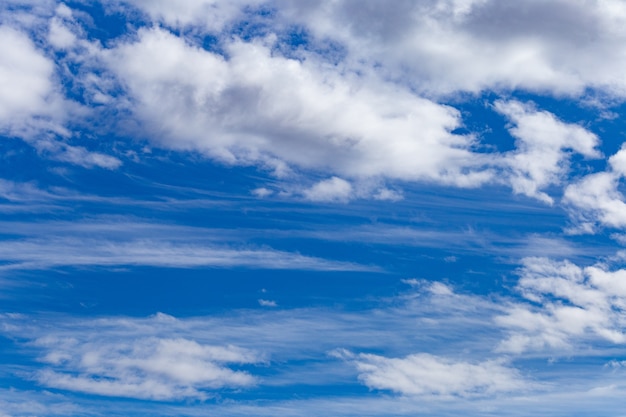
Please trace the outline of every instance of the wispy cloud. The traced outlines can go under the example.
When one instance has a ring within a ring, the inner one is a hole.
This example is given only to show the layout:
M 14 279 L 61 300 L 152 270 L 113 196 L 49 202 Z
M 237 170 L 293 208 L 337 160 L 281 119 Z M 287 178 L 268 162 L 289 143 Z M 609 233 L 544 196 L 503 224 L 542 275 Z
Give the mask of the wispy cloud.
M 234 248 L 216 245 L 189 244 L 178 242 L 147 240 L 114 241 L 83 238 L 59 238 L 48 239 L 6 240 L 0 242 L 0 259 L 3 263 L 0 270 L 27 269 L 46 269 L 65 266 L 91 266 L 140 265 L 183 268 L 202 267 L 236 267 L 303 270 L 353 271 L 379 271 L 378 267 L 361 265 L 353 263 L 328 260 L 299 254 L 274 250 L 270 248 Z
M 499 415 L 518 415 L 509 404 L 525 404 L 532 409 L 548 402 L 557 411 L 567 406 L 571 397 L 591 401 L 619 398 L 625 390 L 619 383 L 619 369 L 604 366 L 587 347 L 569 353 L 597 362 L 589 365 L 555 364 L 548 370 L 538 367 L 533 358 L 552 359 L 554 351 L 535 352 L 533 356 L 497 353 L 494 349 L 513 327 L 495 320 L 527 302 L 461 294 L 444 284 L 410 280 L 413 289 L 392 299 L 380 300 L 378 307 L 350 311 L 326 308 L 241 310 L 223 315 L 177 318 L 160 313 L 146 318 L 114 317 L 95 319 L 43 315 L 35 317 L 12 314 L 0 315 L 1 332 L 16 341 L 20 354 L 37 358 L 38 364 L 28 375 L 37 383 L 55 390 L 166 401 L 185 398 L 208 399 L 217 394 L 226 398 L 241 389 L 257 399 L 270 395 L 262 404 L 246 400 L 210 404 L 216 415 L 242 415 L 253 410 L 260 415 L 300 415 L 298 410 L 332 410 L 340 415 L 411 415 L 419 410 L 436 415 L 455 415 L 461 408 L 476 416 L 487 406 Z M 275 396 L 278 388 L 305 385 L 357 387 L 361 383 L 376 391 L 357 398 L 347 395 L 330 398 L 323 396 L 298 401 Z M 206 411 L 202 404 L 191 406 L 178 403 L 165 414 L 192 415 Z M 356 402 L 366 402 L 368 407 L 350 407 Z M 394 392 L 392 396 L 377 391 Z

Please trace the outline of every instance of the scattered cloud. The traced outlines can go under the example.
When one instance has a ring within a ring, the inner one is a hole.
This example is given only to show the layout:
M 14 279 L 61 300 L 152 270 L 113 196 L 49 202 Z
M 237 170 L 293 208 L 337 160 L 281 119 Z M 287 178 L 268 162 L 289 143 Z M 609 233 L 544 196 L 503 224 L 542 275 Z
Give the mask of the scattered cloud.
M 309 189 L 304 191 L 304 194 L 307 199 L 313 201 L 336 201 L 347 202 L 351 197 L 353 190 L 350 183 L 338 177 L 332 177 L 332 178 L 318 182 Z
M 138 339 L 130 341 L 103 340 L 95 335 L 89 340 L 78 340 L 71 338 L 43 337 L 32 342 L 39 348 L 46 349 L 46 355 L 39 360 L 49 367 L 36 373 L 35 378 L 40 384 L 53 388 L 110 396 L 158 400 L 193 398 L 203 399 L 207 397 L 207 390 L 253 386 L 255 380 L 249 373 L 228 368 L 228 364 L 252 364 L 260 362 L 261 358 L 254 352 L 231 346 L 213 346 L 200 344 L 192 340 L 158 338 Z
M 514 192 L 539 199 L 547 203 L 552 204 L 554 200 L 541 190 L 550 185 L 560 185 L 569 175 L 568 169 L 569 151 L 573 151 L 589 158 L 598 158 L 602 155 L 597 149 L 599 142 L 597 136 L 580 126 L 561 122 L 552 113 L 536 110 L 531 104 L 525 104 L 515 101 L 496 101 L 495 109 L 507 117 L 512 124 L 509 128 L 510 134 L 518 140 L 517 149 L 504 157 L 505 163 L 511 170 L 510 182 Z
M 359 373 L 359 379 L 371 389 L 390 390 L 403 395 L 414 396 L 458 396 L 491 395 L 502 392 L 519 392 L 528 388 L 529 384 L 519 375 L 518 371 L 505 365 L 500 361 L 489 361 L 475 364 L 462 361 L 457 361 L 429 354 L 413 354 L 403 358 L 389 358 L 372 354 L 363 354 L 354 355 L 348 352 L 337 352 L 338 356 L 351 360 L 355 365 Z
M 577 233 L 594 233 L 599 226 L 623 229 L 626 225 L 626 203 L 623 195 L 619 190 L 620 181 L 626 176 L 626 147 L 622 146 L 618 152 L 609 158 L 607 171 L 590 174 L 570 185 L 565 190 L 563 200 L 570 213 L 575 224 L 570 232 Z
M 586 343 L 598 339 L 617 344 L 626 344 L 626 335 L 623 331 L 626 320 L 626 270 L 620 269 L 612 271 L 601 265 L 590 266 L 583 268 L 566 261 L 555 261 L 545 258 L 526 258 L 523 263 L 517 288 L 521 294 L 529 303 L 512 303 L 507 314 L 495 318 L 498 324 L 510 330 L 510 334 L 499 346 L 500 351 L 519 353 L 528 350 L 550 350 L 554 352 L 570 352 L 579 343 Z
M 267 307 L 277 307 L 278 303 L 277 305 L 276 301 L 263 299 L 259 299 L 258 302 L 260 306 Z

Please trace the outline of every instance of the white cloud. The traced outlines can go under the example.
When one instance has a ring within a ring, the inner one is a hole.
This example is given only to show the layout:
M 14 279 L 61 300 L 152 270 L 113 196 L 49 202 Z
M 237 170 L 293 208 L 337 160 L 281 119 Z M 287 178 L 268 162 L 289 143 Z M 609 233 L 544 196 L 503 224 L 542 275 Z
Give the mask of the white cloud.
M 389 358 L 372 354 L 360 354 L 353 356 L 344 352 L 340 354 L 354 361 L 355 365 L 364 384 L 373 389 L 391 390 L 404 395 L 416 396 L 456 396 L 491 395 L 503 392 L 518 392 L 528 387 L 528 383 L 523 380 L 515 369 L 509 367 L 498 361 L 490 361 L 478 363 L 472 363 L 454 360 L 425 353 L 413 354 L 403 358 Z
M 600 154 L 596 147 L 599 143 L 597 136 L 580 126 L 559 121 L 553 114 L 535 109 L 532 105 L 513 101 L 498 101 L 494 104 L 496 110 L 506 116 L 513 125 L 508 128 L 511 135 L 517 139 L 517 149 L 504 156 L 504 163 L 510 167 L 511 171 L 510 182 L 514 192 L 537 198 L 551 204 L 554 200 L 541 190 L 550 185 L 560 185 L 568 173 L 569 151 L 573 151 L 589 158 L 599 158 Z
M 151 19 L 164 23 L 170 26 L 178 28 L 192 26 L 198 27 L 201 31 L 216 32 L 220 32 L 226 25 L 244 14 L 244 8 L 263 4 L 264 0 L 231 0 L 227 1 L 219 0 L 180 0 L 173 2 L 165 0 L 122 0 L 119 2 L 132 5 L 142 10 L 149 15 Z
M 47 353 L 40 360 L 49 366 L 36 374 L 37 382 L 49 387 L 109 396 L 165 400 L 185 398 L 206 398 L 206 391 L 229 387 L 246 387 L 254 384 L 255 380 L 249 373 L 228 368 L 227 364 L 257 364 L 261 359 L 256 353 L 232 346 L 218 346 L 204 345 L 188 339 L 146 338 L 129 341 L 97 340 L 78 340 L 74 338 L 44 337 L 33 341 L 34 345 L 46 349 Z
M 108 169 L 118 169 L 123 163 L 116 157 L 97 152 L 92 152 L 81 146 L 73 146 L 59 141 L 51 140 L 43 140 L 34 142 L 35 148 L 41 153 L 45 155 L 49 155 L 52 159 L 88 168 L 98 167 Z
M 5 230 L 13 230 L 20 238 L 0 241 L 0 270 L 23 269 L 43 269 L 66 266 L 96 266 L 141 265 L 180 268 L 218 267 L 223 268 L 240 267 L 276 269 L 345 271 L 379 271 L 377 267 L 319 258 L 294 252 L 279 251 L 268 247 L 242 246 L 241 239 L 233 239 L 223 230 L 170 226 L 129 221 L 105 221 L 101 223 L 39 223 L 36 229 L 26 225 L 7 224 Z M 37 201 L 51 197 L 51 195 L 28 184 L 16 184 L 9 182 L 0 182 L 0 197 L 4 195 L 13 200 Z M 240 242 L 234 246 L 232 240 Z
M 33 129 L 39 129 L 43 125 L 51 125 L 50 118 L 59 117 L 59 101 L 52 78 L 54 71 L 54 63 L 38 50 L 30 38 L 22 32 L 7 26 L 0 26 L 0 134 L 17 136 L 30 135 Z
M 347 202 L 352 196 L 353 189 L 350 183 L 338 177 L 333 177 L 329 179 L 321 181 L 313 185 L 311 188 L 304 191 L 304 195 L 308 200 L 315 201 L 338 201 Z
M 623 229 L 626 225 L 626 204 L 624 196 L 619 190 L 619 186 L 626 174 L 626 144 L 614 155 L 610 157 L 607 171 L 590 174 L 570 185 L 565 190 L 563 200 L 565 205 L 569 207 L 571 216 L 576 223 L 573 232 L 593 233 L 598 226 L 602 226 Z
M 269 196 L 273 194 L 273 191 L 267 188 L 263 187 L 259 187 L 259 188 L 254 189 L 250 192 L 254 195 L 260 198 L 268 197 Z
M 460 125 L 459 113 L 455 110 L 416 96 L 374 77 L 362 76 L 326 64 L 312 57 L 302 61 L 282 57 L 272 52 L 273 38 L 247 43 L 236 39 L 225 43 L 228 58 L 200 49 L 161 29 L 141 29 L 136 42 L 123 43 L 105 53 L 105 60 L 123 83 L 132 99 L 132 112 L 143 122 L 144 134 L 167 148 L 197 150 L 213 158 L 232 164 L 254 164 L 271 168 L 284 163 L 302 169 L 322 170 L 349 179 L 385 178 L 436 181 L 463 186 L 476 186 L 491 179 L 491 172 L 483 170 L 484 158 L 472 152 L 475 138 L 449 133 Z
M 271 300 L 259 299 L 258 301 L 260 306 L 267 307 L 277 307 L 277 305 L 276 301 Z
M 52 60 L 40 45 L 36 46 L 34 41 L 26 33 L 26 29 L 19 29 L 6 25 L 0 25 L 0 135 L 21 138 L 31 145 L 41 154 L 49 158 L 89 168 L 96 167 L 115 169 L 121 165 L 121 161 L 115 157 L 96 152 L 92 152 L 83 147 L 69 144 L 72 132 L 65 126 L 70 119 L 84 117 L 87 113 L 86 109 L 75 102 L 64 97 L 57 69 L 59 63 Z M 52 17 L 49 21 L 48 41 L 56 48 L 66 49 L 71 47 L 77 42 L 76 37 L 66 26 L 61 17 L 71 18 L 71 10 L 61 4 L 57 9 L 57 16 Z M 49 4 L 40 13 L 53 13 Z M 90 60 L 90 56 L 80 56 L 79 60 Z M 8 15 L 16 14 L 16 11 L 8 11 Z M 27 26 L 30 31 L 34 29 Z
M 502 342 L 499 349 L 504 351 L 520 353 L 526 350 L 543 349 L 573 349 L 572 342 L 577 341 L 584 343 L 598 339 L 620 344 L 626 343 L 626 335 L 623 331 L 626 321 L 626 271 L 621 269 L 614 271 L 609 271 L 600 265 L 582 268 L 567 261 L 558 262 L 543 258 L 526 258 L 517 287 L 522 296 L 534 304 L 515 303 L 510 305 L 508 313 L 496 319 L 499 324 L 511 330 L 509 337 Z
M 430 94 L 450 94 L 458 91 L 519 90 L 578 95 L 588 88 L 604 89 L 607 93 L 624 97 L 626 93 L 626 78 L 622 72 L 626 59 L 624 48 L 626 37 L 626 6 L 620 0 L 608 0 L 599 2 L 552 0 L 547 1 L 527 0 L 503 3 L 497 0 L 401 2 L 391 7 L 383 2 L 368 0 L 318 0 L 306 2 L 277 2 L 286 22 L 298 21 L 307 26 L 320 39 L 332 39 L 346 48 L 347 58 L 354 66 L 369 70 L 376 65 L 377 71 Z M 607 61 L 606 56 L 616 57 Z
M 86 409 L 79 406 L 61 395 L 55 394 L 48 392 L 25 391 L 13 388 L 2 388 L 0 391 L 0 417 L 22 417 L 45 416 L 57 416 L 80 415 L 86 414 Z
M 511 402 L 526 410 L 538 400 L 543 408 L 548 403 L 560 410 L 575 400 L 586 406 L 595 398 L 612 399 L 623 398 L 623 374 L 611 374 L 614 370 L 604 367 L 607 352 L 590 346 L 566 352 L 586 360 L 561 363 L 557 360 L 548 368 L 536 365 L 538 360 L 547 360 L 565 351 L 533 353 L 530 358 L 510 352 L 505 361 L 492 351 L 503 335 L 492 319 L 509 307 L 493 297 L 459 294 L 446 284 L 415 280 L 406 280 L 415 287 L 412 291 L 380 302 L 377 307 L 346 311 L 337 306 L 316 308 L 278 309 L 253 308 L 197 317 L 176 318 L 162 313 L 145 318 L 131 317 L 110 317 L 94 319 L 44 314 L 36 315 L 0 314 L 0 332 L 16 343 L 16 354 L 26 357 L 36 356 L 40 362 L 33 366 L 26 360 L 23 370 L 43 384 L 63 390 L 105 395 L 174 400 L 210 397 L 218 392 L 223 401 L 206 405 L 214 415 L 310 415 L 312 409 L 340 415 L 414 415 L 419 412 L 435 415 L 458 415 L 460 410 L 474 410 L 475 415 L 483 415 L 486 408 L 499 415 L 509 415 Z M 291 388 L 309 385 L 355 388 L 359 380 L 372 389 L 392 391 L 401 395 L 315 396 L 310 402 L 275 399 L 276 387 Z M 166 412 L 183 416 L 185 411 L 206 414 L 205 405 L 194 401 L 188 410 L 182 400 Z M 230 389 L 241 390 L 253 389 L 254 401 L 229 401 Z M 256 386 L 241 384 L 231 373 L 241 372 L 240 361 Z M 610 285 L 614 276 L 597 276 L 597 286 Z M 369 407 L 353 408 L 364 401 L 372 401 Z M 224 369 L 225 373 L 213 373 L 213 366 Z M 623 294 L 625 289 L 614 287 L 613 292 Z M 145 415 L 147 404 L 142 402 L 140 409 Z M 426 350 L 415 355 L 416 345 Z M 576 277 L 575 268 L 564 272 Z M 378 352 L 373 354 L 348 352 Z
M 235 267 L 265 268 L 270 269 L 357 271 L 377 271 L 376 267 L 323 259 L 299 254 L 274 250 L 270 248 L 231 248 L 227 246 L 212 244 L 197 244 L 163 240 L 96 240 L 85 237 L 73 238 L 32 239 L 15 241 L 7 240 L 0 242 L 0 259 L 5 263 L 0 266 L 0 270 L 23 269 L 43 269 L 66 266 L 91 266 L 140 265 L 181 268 L 216 267 L 222 268 Z
M 75 45 L 77 39 L 75 34 L 65 25 L 61 19 L 54 17 L 50 22 L 49 32 L 48 36 L 48 40 L 51 45 L 58 49 L 66 49 L 70 48 Z

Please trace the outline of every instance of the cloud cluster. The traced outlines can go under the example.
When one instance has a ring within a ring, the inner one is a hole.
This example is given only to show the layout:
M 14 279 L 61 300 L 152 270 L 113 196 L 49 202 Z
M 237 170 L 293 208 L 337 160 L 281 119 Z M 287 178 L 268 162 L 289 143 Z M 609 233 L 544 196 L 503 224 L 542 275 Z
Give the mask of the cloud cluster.
M 393 6 L 373 0 L 316 0 L 296 3 L 281 1 L 275 2 L 288 22 L 298 21 L 321 39 L 330 38 L 344 46 L 350 63 L 366 70 L 373 69 L 428 94 L 453 94 L 459 91 L 473 92 L 521 90 L 558 95 L 580 95 L 587 89 L 600 89 L 611 95 L 622 97 L 626 94 L 626 81 L 622 69 L 626 63 L 624 51 L 626 7 L 620 0 L 591 2 L 583 0 L 526 0 L 504 3 L 497 0 L 460 0 L 400 1 Z
M 275 195 L 296 195 L 312 201 L 345 202 L 355 198 L 398 200 L 402 195 L 385 187 L 384 182 L 423 181 L 463 187 L 477 187 L 487 183 L 504 182 L 516 192 L 552 204 L 546 188 L 560 184 L 567 175 L 570 153 L 597 159 L 597 136 L 580 126 L 562 122 L 554 115 L 514 100 L 496 101 L 494 108 L 511 122 L 510 133 L 517 141 L 517 149 L 508 153 L 485 152 L 477 134 L 459 134 L 464 122 L 456 108 L 439 103 L 442 95 L 468 91 L 476 93 L 518 89 L 551 94 L 577 94 L 589 88 L 608 89 L 619 95 L 621 82 L 615 71 L 622 66 L 602 65 L 603 72 L 579 64 L 578 55 L 588 64 L 612 40 L 624 35 L 619 24 L 625 15 L 617 2 L 602 2 L 583 14 L 583 3 L 527 0 L 506 8 L 494 1 L 462 1 L 402 2 L 392 7 L 376 2 L 332 1 L 319 0 L 303 3 L 252 0 L 232 2 L 213 0 L 175 2 L 131 0 L 108 4 L 107 10 L 134 20 L 139 10 L 149 22 L 158 22 L 163 26 L 140 27 L 105 45 L 89 37 L 72 8 L 48 5 L 46 46 L 38 49 L 25 31 L 4 27 L 1 36 L 10 37 L 5 46 L 5 57 L 20 51 L 28 71 L 8 66 L 7 80 L 16 86 L 27 78 L 30 90 L 18 100 L 9 94 L 14 88 L 6 89 L 0 101 L 0 114 L 12 111 L 10 130 L 47 120 L 67 138 L 71 133 L 64 124 L 73 103 L 62 96 L 59 75 L 62 71 L 84 95 L 83 118 L 110 118 L 113 113 L 129 120 L 108 120 L 109 128 L 143 138 L 168 149 L 199 152 L 225 164 L 258 166 L 285 180 L 286 186 Z M 119 168 L 122 160 L 59 140 L 37 141 L 37 150 L 61 161 L 88 167 Z M 237 25 L 261 19 L 263 29 L 249 37 L 240 35 Z M 297 26 L 304 32 L 304 44 L 291 44 L 286 36 Z M 203 48 L 201 38 L 208 31 L 216 37 L 217 46 Z M 342 55 L 319 51 L 325 41 L 346 52 Z M 587 33 L 574 48 L 567 39 Z M 484 22 L 506 22 L 516 15 L 514 23 L 488 25 Z M 28 107 L 27 115 L 20 118 L 12 114 Z M 551 21 L 563 30 L 555 31 L 546 21 Z M 54 61 L 44 49 L 58 53 Z M 189 36 L 175 32 L 185 28 Z
M 618 344 L 626 343 L 626 335 L 623 330 L 626 323 L 626 270 L 622 269 L 611 271 L 600 265 L 582 268 L 567 261 L 558 262 L 545 258 L 527 258 L 521 271 L 517 287 L 521 294 L 529 303 L 516 303 L 511 305 L 507 314 L 495 318 L 498 324 L 510 330 L 510 334 L 500 345 L 499 350 L 509 352 L 520 353 L 526 350 L 559 350 L 566 351 L 574 348 L 577 343 L 602 340 Z

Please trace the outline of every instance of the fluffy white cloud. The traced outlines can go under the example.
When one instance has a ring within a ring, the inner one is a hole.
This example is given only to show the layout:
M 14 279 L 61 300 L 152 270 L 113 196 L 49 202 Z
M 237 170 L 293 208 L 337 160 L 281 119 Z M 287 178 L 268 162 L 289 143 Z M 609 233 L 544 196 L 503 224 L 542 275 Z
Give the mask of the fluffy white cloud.
M 226 42 L 227 58 L 194 46 L 162 29 L 140 29 L 137 42 L 123 43 L 105 54 L 106 62 L 122 81 L 132 99 L 132 112 L 142 121 L 145 134 L 168 148 L 197 150 L 227 163 L 256 164 L 283 171 L 285 163 L 298 168 L 329 171 L 346 178 L 382 177 L 409 180 L 431 180 L 463 186 L 476 186 L 490 179 L 491 173 L 483 169 L 484 158 L 472 152 L 474 137 L 451 134 L 460 123 L 458 111 L 416 96 L 374 77 L 362 76 L 327 65 L 312 58 L 300 61 L 272 53 L 272 38 L 250 43 L 237 40 Z
M 430 94 L 447 94 L 463 91 L 479 92 L 487 90 L 518 89 L 557 94 L 581 94 L 587 87 L 604 89 L 607 93 L 623 97 L 626 92 L 626 78 L 622 70 L 626 62 L 626 56 L 623 52 L 626 38 L 626 6 L 619 0 L 591 2 L 583 0 L 526 0 L 504 3 L 497 0 L 468 0 L 400 1 L 392 5 L 374 0 L 316 0 L 305 2 L 276 1 L 287 22 L 297 21 L 309 28 L 320 39 L 332 39 L 345 47 L 352 65 L 367 69 L 376 66 L 376 70 Z
M 489 361 L 478 363 L 472 363 L 454 360 L 424 353 L 410 355 L 403 358 L 389 358 L 372 354 L 361 354 L 354 356 L 343 351 L 338 354 L 353 360 L 359 373 L 359 377 L 369 388 L 376 389 L 390 390 L 405 395 L 469 396 L 476 395 L 488 395 L 503 392 L 519 391 L 528 387 L 527 383 L 521 378 L 516 370 L 496 361 Z
M 66 127 L 67 122 L 72 116 L 81 115 L 85 113 L 78 104 L 64 97 L 56 69 L 58 64 L 45 54 L 23 30 L 6 25 L 0 25 L 0 135 L 23 139 L 36 148 L 39 153 L 53 159 L 78 165 L 88 168 L 95 167 L 114 169 L 120 166 L 121 162 L 118 158 L 101 153 L 88 151 L 85 147 L 72 145 L 69 140 L 72 134 Z M 57 13 L 50 21 L 48 41 L 54 46 L 60 48 L 68 48 L 76 42 L 75 35 L 64 26 L 59 16 L 67 15 L 71 16 L 71 11 L 66 6 L 58 6 Z
M 511 330 L 510 336 L 501 343 L 500 350 L 517 353 L 530 349 L 565 349 L 572 348 L 572 341 L 587 341 L 597 339 L 603 339 L 613 343 L 626 344 L 626 335 L 623 331 L 626 321 L 626 270 L 609 271 L 600 265 L 582 268 L 567 261 L 558 262 L 543 258 L 526 258 L 518 285 L 518 289 L 523 297 L 536 304 L 515 303 L 511 305 L 508 314 L 496 318 L 499 324 Z
M 568 165 L 569 151 L 573 151 L 589 158 L 599 158 L 600 154 L 596 147 L 599 143 L 597 136 L 580 126 L 559 121 L 553 114 L 535 109 L 532 105 L 513 101 L 506 102 L 499 101 L 495 103 L 495 109 L 507 117 L 511 124 L 509 131 L 517 140 L 517 149 L 504 156 L 504 162 L 512 170 L 510 182 L 514 192 L 523 194 L 540 199 L 550 204 L 554 201 L 545 192 L 539 191 L 547 186 L 560 184 L 568 173 Z
M 304 194 L 307 199 L 314 201 L 347 201 L 351 198 L 353 190 L 350 183 L 338 177 L 332 177 L 332 178 L 318 182 L 309 189 L 305 190 Z
M 78 340 L 74 338 L 46 337 L 33 341 L 34 345 L 46 349 L 47 353 L 40 360 L 50 367 L 37 373 L 36 378 L 39 383 L 50 387 L 102 395 L 160 400 L 183 398 L 206 398 L 206 391 L 229 387 L 245 387 L 254 384 L 255 380 L 249 373 L 228 368 L 227 364 L 250 364 L 259 362 L 261 358 L 254 352 L 231 346 L 218 346 L 204 345 L 191 340 L 158 338 L 136 339 L 131 341 L 97 340 Z
M 0 133 L 7 135 L 29 135 L 36 126 L 46 122 L 39 119 L 54 116 L 58 112 L 59 98 L 56 93 L 52 79 L 54 71 L 54 63 L 38 50 L 30 38 L 22 32 L 7 26 L 0 26 Z
M 587 175 L 577 182 L 570 185 L 565 189 L 563 200 L 570 210 L 570 214 L 575 222 L 574 232 L 594 232 L 598 225 L 621 229 L 626 227 L 626 203 L 623 194 L 619 191 L 619 187 L 626 174 L 626 147 L 624 144 L 621 150 L 609 158 L 608 171 Z

